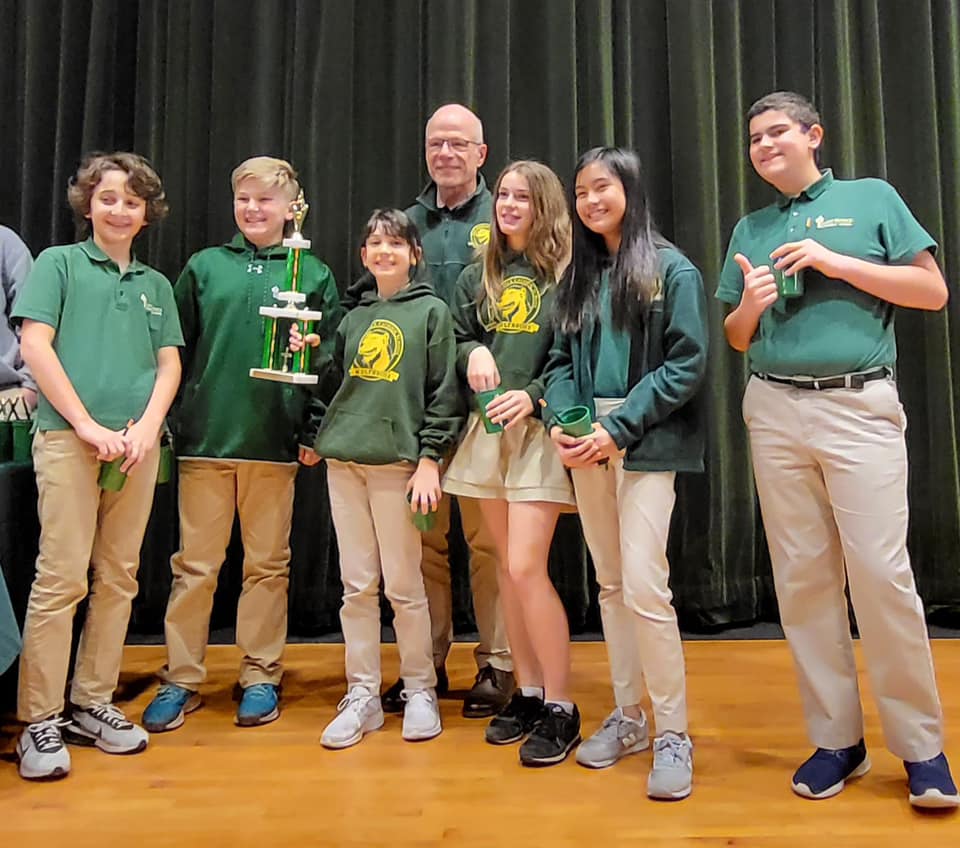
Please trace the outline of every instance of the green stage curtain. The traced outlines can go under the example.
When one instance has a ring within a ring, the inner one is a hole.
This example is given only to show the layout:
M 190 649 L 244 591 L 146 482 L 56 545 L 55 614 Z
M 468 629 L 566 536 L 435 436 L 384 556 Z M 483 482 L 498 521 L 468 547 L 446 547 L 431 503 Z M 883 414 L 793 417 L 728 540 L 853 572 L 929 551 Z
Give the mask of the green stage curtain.
M 304 230 L 344 288 L 357 270 L 357 233 L 372 206 L 408 204 L 424 184 L 423 124 L 433 108 L 447 101 L 463 101 L 482 115 L 489 144 L 488 181 L 512 158 L 536 156 L 568 179 L 578 152 L 597 144 L 623 144 L 640 151 L 658 224 L 701 269 L 711 298 L 729 234 L 739 216 L 772 200 L 772 191 L 753 174 L 747 157 L 744 112 L 753 99 L 778 87 L 806 92 L 820 107 L 827 133 L 823 159 L 842 178 L 876 175 L 891 180 L 936 239 L 954 298 L 941 314 L 903 311 L 898 318 L 901 393 L 909 418 L 911 549 L 921 593 L 932 615 L 945 623 L 960 618 L 960 471 L 956 447 L 960 360 L 960 300 L 955 289 L 960 247 L 960 6 L 953 0 L 296 0 L 0 0 L 0 158 L 0 221 L 18 229 L 35 252 L 74 236 L 63 190 L 84 149 L 134 148 L 152 158 L 164 178 L 173 212 L 147 239 L 144 257 L 173 278 L 190 254 L 233 233 L 229 172 L 243 157 L 266 152 L 290 158 L 300 169 L 311 208 Z M 739 406 L 746 375 L 744 356 L 729 350 L 722 337 L 723 306 L 711 302 L 712 354 L 707 388 L 710 431 L 706 474 L 681 477 L 670 547 L 676 603 L 685 627 L 707 630 L 776 616 L 768 562 Z M 300 474 L 293 544 L 290 633 L 303 636 L 336 630 L 340 587 L 322 470 Z M 167 558 L 177 539 L 173 493 L 161 492 L 145 548 L 142 585 L 133 631 L 158 634 L 169 580 Z M 593 576 L 575 517 L 563 519 L 550 561 L 576 630 L 599 629 Z M 239 583 L 239 548 L 232 545 L 214 623 L 228 624 Z M 455 548 L 457 627 L 471 626 L 463 549 Z

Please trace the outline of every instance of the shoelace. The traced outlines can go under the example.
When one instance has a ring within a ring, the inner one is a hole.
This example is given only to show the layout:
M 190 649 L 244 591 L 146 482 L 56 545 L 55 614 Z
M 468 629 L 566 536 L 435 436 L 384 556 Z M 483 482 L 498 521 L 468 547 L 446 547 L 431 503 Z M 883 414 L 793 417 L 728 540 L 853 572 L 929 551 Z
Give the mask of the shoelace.
M 540 699 L 524 696 L 518 690 L 513 693 L 511 698 L 501 710 L 498 715 L 503 718 L 521 718 L 528 714 L 535 714 L 539 715 L 543 708 L 543 703 Z
M 130 729 L 132 725 L 121 711 L 112 704 L 106 705 L 95 705 L 84 710 L 93 716 L 93 717 L 116 730 L 123 730 Z
M 177 702 L 184 698 L 184 694 L 187 690 L 172 684 L 166 684 L 160 688 L 155 700 L 162 703 L 173 702 Z M 187 692 L 187 697 L 190 695 Z
M 433 703 L 433 698 L 430 692 L 425 689 L 417 689 L 413 690 L 409 689 L 403 689 L 400 694 L 401 700 L 405 702 L 410 703 L 419 696 L 425 699 L 429 703 Z
M 28 725 L 28 729 L 35 748 L 41 753 L 51 753 L 61 749 L 63 745 L 60 728 L 70 723 L 59 715 L 49 719 Z
M 348 708 L 352 708 L 359 713 L 372 697 L 369 693 L 365 691 L 359 692 L 351 691 L 340 700 L 337 709 L 339 713 Z
M 474 685 L 475 686 L 487 681 L 496 686 L 496 675 L 493 667 L 489 665 L 484 665 L 478 672 L 475 678 Z
M 620 733 L 620 728 L 629 723 L 634 723 L 639 724 L 639 722 L 628 718 L 619 716 L 615 714 L 610 714 L 601 726 L 596 735 L 598 737 L 605 741 L 612 740 L 618 740 L 627 733 Z
M 688 753 L 688 744 L 685 739 L 674 734 L 670 734 L 656 739 L 654 745 L 654 761 L 659 764 L 673 766 L 686 764 Z
M 244 694 L 254 697 L 258 697 L 263 696 L 268 697 L 272 696 L 274 691 L 272 685 L 267 683 L 262 683 L 258 684 L 254 684 L 244 689 Z
M 559 740 L 561 735 L 560 726 L 560 722 L 563 718 L 568 717 L 562 707 L 556 706 L 550 707 L 548 706 L 542 713 L 536 724 L 533 732 L 537 735 L 546 738 Z

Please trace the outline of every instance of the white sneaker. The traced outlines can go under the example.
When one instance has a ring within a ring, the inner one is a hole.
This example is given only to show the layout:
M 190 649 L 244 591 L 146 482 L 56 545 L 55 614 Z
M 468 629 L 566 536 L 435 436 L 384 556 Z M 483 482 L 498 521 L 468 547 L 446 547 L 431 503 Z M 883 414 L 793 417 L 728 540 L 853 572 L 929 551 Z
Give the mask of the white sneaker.
M 605 768 L 611 766 L 625 756 L 647 749 L 649 745 L 649 735 L 646 719 L 642 711 L 639 719 L 633 719 L 624 715 L 621 708 L 617 707 L 604 721 L 598 730 L 578 747 L 576 757 L 577 763 L 590 768 Z
M 427 689 L 404 689 L 401 693 L 401 698 L 405 703 L 402 731 L 403 738 L 408 741 L 420 741 L 433 738 L 441 733 L 442 728 L 437 698 L 434 688 Z
M 385 722 L 380 697 L 373 695 L 363 686 L 353 686 L 338 705 L 338 715 L 327 725 L 321 737 L 321 744 L 330 749 L 341 749 L 357 744 L 366 733 L 380 729 Z
M 19 773 L 22 778 L 30 780 L 51 780 L 63 778 L 69 774 L 71 765 L 70 754 L 63 742 L 61 728 L 69 723 L 58 715 L 43 721 L 30 724 L 26 727 L 17 742 L 16 751 L 19 761 Z
M 68 743 L 86 746 L 94 746 L 107 753 L 116 754 L 134 754 L 143 751 L 148 744 L 149 736 L 146 730 L 128 720 L 118 708 L 110 704 L 82 708 L 74 706 L 71 715 L 71 720 L 65 729 L 64 736 Z

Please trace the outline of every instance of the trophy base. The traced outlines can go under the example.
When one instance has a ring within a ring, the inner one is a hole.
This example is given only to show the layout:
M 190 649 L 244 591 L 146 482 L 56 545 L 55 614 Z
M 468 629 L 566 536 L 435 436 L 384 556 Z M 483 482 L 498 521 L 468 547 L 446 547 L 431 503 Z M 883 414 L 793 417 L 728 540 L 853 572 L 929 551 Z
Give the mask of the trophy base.
M 303 309 L 299 309 L 294 306 L 287 307 L 265 306 L 259 307 L 259 314 L 266 317 L 278 319 L 285 319 L 295 321 L 319 321 L 323 315 L 322 311 Z
M 282 371 L 273 369 L 253 368 L 249 370 L 249 377 L 284 383 L 301 385 L 316 384 L 318 381 L 318 375 L 314 374 Z

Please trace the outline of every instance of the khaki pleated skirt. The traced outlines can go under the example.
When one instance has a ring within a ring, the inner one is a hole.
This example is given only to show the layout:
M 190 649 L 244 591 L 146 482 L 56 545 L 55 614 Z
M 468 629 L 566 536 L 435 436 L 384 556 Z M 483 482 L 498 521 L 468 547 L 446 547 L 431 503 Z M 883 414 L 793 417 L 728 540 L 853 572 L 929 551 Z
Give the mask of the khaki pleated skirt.
M 540 419 L 526 419 L 521 426 L 501 433 L 487 434 L 478 413 L 472 412 L 468 420 L 467 431 L 446 472 L 443 482 L 443 490 L 454 495 L 484 499 L 501 499 L 510 502 L 549 502 L 575 508 L 575 499 L 571 481 Z M 570 513 L 576 509 L 564 509 Z

